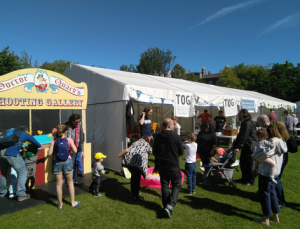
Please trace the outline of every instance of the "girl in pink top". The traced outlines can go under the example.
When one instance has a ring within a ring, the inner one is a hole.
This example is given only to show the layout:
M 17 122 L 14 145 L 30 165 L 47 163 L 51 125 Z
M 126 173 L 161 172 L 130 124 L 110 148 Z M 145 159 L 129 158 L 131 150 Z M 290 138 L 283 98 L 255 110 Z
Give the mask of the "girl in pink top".
M 71 156 L 71 153 L 76 153 L 77 149 L 72 139 L 68 138 L 67 137 L 69 148 L 69 153 L 70 153 L 67 160 L 63 161 L 57 160 L 55 153 L 54 153 L 53 157 L 52 168 L 52 173 L 56 175 L 56 187 L 57 195 L 59 203 L 56 205 L 59 210 L 61 210 L 63 205 L 62 198 L 62 184 L 63 186 L 62 177 L 62 173 L 64 173 L 67 181 L 71 202 L 72 207 L 78 207 L 80 203 L 80 201 L 75 201 L 75 193 L 73 181 L 73 168 Z M 49 156 L 53 154 L 54 150 L 55 141 L 58 139 L 66 138 L 66 135 L 68 131 L 68 127 L 65 125 L 58 125 L 57 127 L 57 131 L 54 136 L 54 141 L 53 139 L 50 143 L 50 147 L 48 153 Z

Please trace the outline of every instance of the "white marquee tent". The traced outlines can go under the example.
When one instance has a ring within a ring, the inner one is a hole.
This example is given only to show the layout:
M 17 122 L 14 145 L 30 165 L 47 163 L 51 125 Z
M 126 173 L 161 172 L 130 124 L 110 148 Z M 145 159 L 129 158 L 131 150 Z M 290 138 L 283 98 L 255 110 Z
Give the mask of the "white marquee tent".
M 172 115 L 173 111 L 173 106 L 176 92 L 187 92 L 192 93 L 195 106 L 201 109 L 204 107 L 211 108 L 212 113 L 217 114 L 218 108 L 223 106 L 225 99 L 232 99 L 236 105 L 242 106 L 242 99 L 249 99 L 254 100 L 256 105 L 265 108 L 261 108 L 258 114 L 267 111 L 271 107 L 281 107 L 294 106 L 296 104 L 255 92 L 228 88 L 212 85 L 205 84 L 179 79 L 160 77 L 149 75 L 112 70 L 75 64 L 70 64 L 63 74 L 75 82 L 85 82 L 88 87 L 88 104 L 86 113 L 87 129 L 86 137 L 88 142 L 92 142 L 92 153 L 100 152 L 99 151 L 109 156 L 105 159 L 104 164 L 107 168 L 118 171 L 122 170 L 120 161 L 117 157 L 120 151 L 126 147 L 126 127 L 125 112 L 126 102 L 130 100 L 134 101 L 135 117 L 135 121 L 141 113 L 144 105 L 140 103 L 149 103 L 154 109 L 154 113 L 152 117 L 156 122 L 161 123 L 161 120 Z M 184 130 L 193 131 L 193 118 L 182 118 L 179 122 Z

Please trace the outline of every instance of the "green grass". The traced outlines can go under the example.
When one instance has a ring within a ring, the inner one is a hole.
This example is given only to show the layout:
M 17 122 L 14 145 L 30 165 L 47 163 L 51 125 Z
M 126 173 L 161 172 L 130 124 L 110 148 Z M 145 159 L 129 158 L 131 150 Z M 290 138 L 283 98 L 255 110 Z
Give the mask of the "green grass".
M 57 210 L 52 204 L 46 204 L 31 208 L 11 214 L 0 216 L 0 228 L 118 228 L 233 228 L 264 228 L 264 226 L 257 223 L 253 222 L 253 218 L 261 217 L 262 213 L 257 194 L 257 179 L 254 186 L 246 187 L 240 185 L 235 189 L 228 186 L 228 183 L 222 180 L 212 178 L 212 186 L 206 189 L 202 184 L 200 170 L 198 166 L 196 194 L 191 196 L 186 194 L 187 186 L 185 182 L 182 186 L 182 191 L 179 195 L 177 206 L 175 208 L 172 218 L 163 218 L 161 212 L 162 207 L 159 189 L 158 190 L 141 187 L 140 191 L 147 199 L 143 202 L 135 202 L 130 199 L 130 181 L 113 172 L 107 175 L 113 179 L 117 179 L 120 183 L 114 186 L 101 190 L 102 198 L 95 198 L 89 193 L 76 196 L 76 199 L 82 202 L 79 208 L 74 209 L 68 204 L 69 198 L 67 198 L 62 211 Z M 300 153 L 289 154 L 289 161 L 285 169 L 282 180 L 288 207 L 282 209 L 279 215 L 281 224 L 271 223 L 272 228 L 299 228 L 300 197 L 299 192 L 300 183 L 299 179 L 300 169 L 299 163 Z M 237 179 L 241 177 L 241 172 L 234 171 L 234 178 Z M 180 159 L 181 168 L 184 169 L 184 155 Z M 153 158 L 151 155 L 149 165 L 153 166 Z

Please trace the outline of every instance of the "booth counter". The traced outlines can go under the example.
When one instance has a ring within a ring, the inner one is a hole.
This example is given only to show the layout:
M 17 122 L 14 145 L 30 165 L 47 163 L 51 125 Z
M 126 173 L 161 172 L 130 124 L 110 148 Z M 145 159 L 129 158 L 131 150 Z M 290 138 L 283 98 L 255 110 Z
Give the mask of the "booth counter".
M 0 133 L 10 128 L 16 128 L 22 125 L 28 126 L 30 132 L 34 137 L 43 133 L 50 136 L 53 128 L 67 120 L 62 120 L 61 115 L 61 110 L 70 110 L 70 113 L 76 113 L 80 109 L 82 116 L 81 123 L 84 133 L 86 133 L 86 112 L 88 91 L 86 83 L 77 83 L 62 75 L 52 71 L 34 68 L 15 71 L 0 77 L 0 116 L 2 120 L 0 123 Z M 51 139 L 47 143 L 38 141 L 43 145 L 39 151 L 36 170 L 36 184 L 40 184 L 55 180 L 55 176 L 51 174 L 52 168 L 52 156 L 47 156 L 48 151 Z M 91 172 L 91 144 L 85 141 L 84 146 L 84 154 L 85 156 L 83 160 L 84 174 Z

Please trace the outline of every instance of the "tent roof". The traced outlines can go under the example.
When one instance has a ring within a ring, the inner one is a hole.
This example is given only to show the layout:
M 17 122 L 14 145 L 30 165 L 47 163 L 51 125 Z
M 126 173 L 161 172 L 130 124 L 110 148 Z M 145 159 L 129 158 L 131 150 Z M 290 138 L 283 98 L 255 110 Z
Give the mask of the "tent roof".
M 103 103 L 133 99 L 142 102 L 146 102 L 172 104 L 172 102 L 175 98 L 175 92 L 189 92 L 193 94 L 198 106 L 208 104 L 212 104 L 215 106 L 222 106 L 224 99 L 231 98 L 235 100 L 237 104 L 241 103 L 242 98 L 254 99 L 259 104 L 265 105 L 269 104 L 277 106 L 281 104 L 295 106 L 295 104 L 290 102 L 252 91 L 241 90 L 200 83 L 181 79 L 170 78 L 122 71 L 113 70 L 76 64 L 71 63 L 64 73 L 64 75 L 77 82 L 81 82 L 83 81 L 87 84 L 89 92 L 88 100 L 88 104 Z

